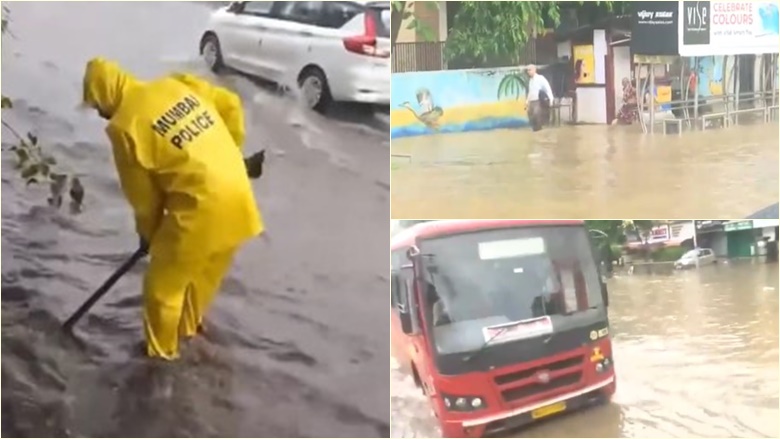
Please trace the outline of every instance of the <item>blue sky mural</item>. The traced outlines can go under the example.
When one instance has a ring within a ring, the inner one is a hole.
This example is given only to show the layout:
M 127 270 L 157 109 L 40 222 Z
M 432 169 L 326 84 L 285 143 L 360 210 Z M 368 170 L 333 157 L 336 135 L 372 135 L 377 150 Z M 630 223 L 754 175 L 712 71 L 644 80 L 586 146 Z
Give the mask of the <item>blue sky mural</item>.
M 500 82 L 509 74 L 521 74 L 521 69 L 513 69 L 485 70 L 462 70 L 427 72 L 394 74 L 392 78 L 392 87 L 391 104 L 393 108 L 398 108 L 406 102 L 416 105 L 416 92 L 423 88 L 429 90 L 435 106 L 446 108 L 489 103 L 493 103 L 499 100 L 498 94 Z M 518 100 L 513 88 L 504 86 L 501 100 L 508 99 Z M 526 96 L 523 89 L 521 96 Z

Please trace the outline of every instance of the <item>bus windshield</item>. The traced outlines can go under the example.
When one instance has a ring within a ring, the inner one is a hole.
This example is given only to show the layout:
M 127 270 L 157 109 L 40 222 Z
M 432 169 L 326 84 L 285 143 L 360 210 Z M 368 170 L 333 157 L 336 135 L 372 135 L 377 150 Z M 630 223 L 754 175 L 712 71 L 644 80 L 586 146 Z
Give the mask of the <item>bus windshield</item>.
M 560 330 L 587 325 L 588 316 L 602 315 L 604 309 L 599 275 L 585 228 L 576 226 L 542 226 L 506 229 L 494 229 L 420 241 L 425 287 L 423 297 L 426 318 L 438 354 L 466 353 L 479 349 L 487 343 L 492 345 L 550 335 Z

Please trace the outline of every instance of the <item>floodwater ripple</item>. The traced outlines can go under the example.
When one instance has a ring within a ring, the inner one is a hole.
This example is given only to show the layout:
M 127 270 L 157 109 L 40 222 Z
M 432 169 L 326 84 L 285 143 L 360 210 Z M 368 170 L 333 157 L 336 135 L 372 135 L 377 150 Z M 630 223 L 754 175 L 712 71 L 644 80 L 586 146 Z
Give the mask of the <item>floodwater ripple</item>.
M 393 154 L 412 156 L 410 160 L 398 159 L 393 163 L 392 212 L 396 219 L 429 218 L 619 218 L 688 218 L 692 217 L 741 218 L 778 201 L 778 161 L 780 146 L 777 123 L 740 126 L 674 135 L 644 135 L 635 127 L 591 126 L 563 126 L 534 133 L 526 129 L 435 135 L 393 139 Z

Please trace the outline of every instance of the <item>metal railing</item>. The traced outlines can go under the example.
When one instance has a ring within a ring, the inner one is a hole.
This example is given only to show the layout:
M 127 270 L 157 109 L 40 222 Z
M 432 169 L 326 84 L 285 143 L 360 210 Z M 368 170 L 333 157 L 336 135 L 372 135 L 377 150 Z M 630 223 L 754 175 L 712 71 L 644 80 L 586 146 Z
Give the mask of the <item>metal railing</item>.
M 392 50 L 392 73 L 414 72 L 446 70 L 446 61 L 444 56 L 445 42 L 413 42 L 411 43 L 396 43 Z
M 777 91 L 759 91 L 728 94 L 717 96 L 700 97 L 697 103 L 693 98 L 676 100 L 660 104 L 656 103 L 651 125 L 644 117 L 649 115 L 649 106 L 640 102 L 638 109 L 640 125 L 645 133 L 654 133 L 656 125 L 661 125 L 663 134 L 667 134 L 671 125 L 677 126 L 677 134 L 681 134 L 684 128 L 705 130 L 711 126 L 713 122 L 720 122 L 720 126 L 725 127 L 735 124 L 739 124 L 740 115 L 746 115 L 751 114 L 757 116 L 765 122 L 769 122 L 778 119 L 778 105 L 780 101 L 780 96 Z M 657 116 L 668 111 L 659 110 L 660 107 L 670 107 L 675 118 L 660 118 Z

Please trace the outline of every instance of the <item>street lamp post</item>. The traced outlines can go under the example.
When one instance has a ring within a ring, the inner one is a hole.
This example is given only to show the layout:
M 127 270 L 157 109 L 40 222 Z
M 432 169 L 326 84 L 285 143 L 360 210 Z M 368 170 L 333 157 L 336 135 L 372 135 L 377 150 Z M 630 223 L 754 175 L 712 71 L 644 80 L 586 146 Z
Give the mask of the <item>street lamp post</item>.
M 697 233 L 698 231 L 696 225 L 696 220 L 692 220 L 693 228 L 693 242 L 694 250 L 698 249 L 697 237 Z M 696 256 L 695 260 L 696 264 L 696 268 L 699 269 L 699 254 L 697 250 L 696 252 Z

